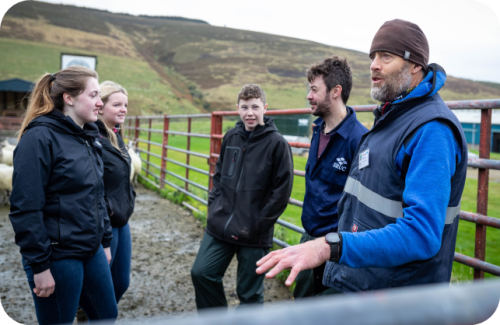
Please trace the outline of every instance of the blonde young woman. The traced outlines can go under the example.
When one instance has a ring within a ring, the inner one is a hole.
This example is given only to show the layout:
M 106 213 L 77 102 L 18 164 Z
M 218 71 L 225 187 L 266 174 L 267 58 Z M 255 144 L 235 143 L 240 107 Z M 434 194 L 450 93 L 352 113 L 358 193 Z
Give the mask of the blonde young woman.
M 132 243 L 128 221 L 133 212 L 136 194 L 130 181 L 131 159 L 126 150 L 123 139 L 123 124 L 127 113 L 128 99 L 127 91 L 119 85 L 110 81 L 106 81 L 101 84 L 101 99 L 104 104 L 99 110 L 97 125 L 102 138 L 104 170 L 104 183 L 106 204 L 112 227 L 113 238 L 111 242 L 111 251 L 112 259 L 110 265 L 117 304 L 128 287 L 130 280 Z
M 10 219 L 15 232 L 15 239 L 23 258 L 23 264 L 33 296 L 37 316 L 39 324 L 57 324 L 73 322 L 78 305 L 82 307 L 90 320 L 115 320 L 118 312 L 108 263 L 111 259 L 110 246 L 112 232 L 104 198 L 103 167 L 100 138 L 96 124 L 98 111 L 103 104 L 99 96 L 100 90 L 97 73 L 84 67 L 74 66 L 55 73 L 42 76 L 33 89 L 20 132 L 20 140 L 14 153 L 14 169 Z

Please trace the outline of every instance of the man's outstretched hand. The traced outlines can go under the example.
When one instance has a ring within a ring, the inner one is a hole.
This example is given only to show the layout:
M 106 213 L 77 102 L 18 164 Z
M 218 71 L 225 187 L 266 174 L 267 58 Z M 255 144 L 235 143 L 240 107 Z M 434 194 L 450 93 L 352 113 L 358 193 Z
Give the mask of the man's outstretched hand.
M 330 247 L 326 242 L 324 236 L 315 240 L 306 242 L 295 246 L 288 247 L 284 249 L 274 251 L 270 253 L 257 262 L 257 274 L 261 274 L 272 268 L 274 268 L 266 274 L 266 278 L 272 278 L 285 269 L 291 269 L 290 274 L 285 283 L 288 287 L 291 285 L 299 273 L 300 271 L 317 267 L 330 259 Z

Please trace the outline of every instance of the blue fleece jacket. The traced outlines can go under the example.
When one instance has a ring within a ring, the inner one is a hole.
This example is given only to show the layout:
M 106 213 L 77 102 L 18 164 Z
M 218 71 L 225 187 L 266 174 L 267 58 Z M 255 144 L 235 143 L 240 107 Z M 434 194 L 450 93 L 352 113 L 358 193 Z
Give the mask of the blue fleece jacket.
M 456 163 L 461 157 L 460 148 L 451 130 L 445 125 L 437 121 L 431 121 L 420 128 L 406 148 L 403 144 L 396 157 L 397 174 L 401 175 L 403 159 L 406 152 L 411 158 L 406 177 L 403 199 L 408 206 L 404 209 L 404 218 L 398 218 L 397 222 L 380 229 L 357 233 L 342 232 L 343 245 L 341 258 L 339 262 L 353 268 L 368 267 L 393 267 L 417 260 L 425 260 L 434 256 L 440 249 L 441 241 L 451 189 L 451 179 L 455 173 Z M 446 77 L 444 73 L 437 72 L 435 87 L 431 94 L 433 73 L 431 70 L 426 77 L 404 100 L 415 97 L 428 96 L 434 95 L 444 84 Z

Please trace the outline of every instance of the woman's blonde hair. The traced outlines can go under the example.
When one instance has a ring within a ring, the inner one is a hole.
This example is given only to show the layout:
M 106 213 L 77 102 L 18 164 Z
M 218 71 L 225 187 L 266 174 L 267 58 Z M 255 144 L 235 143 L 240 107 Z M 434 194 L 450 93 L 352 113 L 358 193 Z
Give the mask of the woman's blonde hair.
M 105 81 L 100 84 L 100 96 L 103 103 L 103 109 L 112 94 L 120 92 L 128 96 L 127 90 L 120 85 L 114 82 L 110 81 Z M 118 150 L 122 155 L 126 155 L 119 146 L 118 143 L 117 137 L 113 130 L 108 127 L 104 121 L 104 120 L 100 114 L 98 114 L 98 118 L 104 125 L 107 133 L 107 137 L 114 148 Z M 124 137 L 123 126 L 124 125 L 120 125 L 119 130 L 120 134 L 122 138 Z
M 94 71 L 88 68 L 81 66 L 72 66 L 53 74 L 47 73 L 42 76 L 37 82 L 29 97 L 28 107 L 23 117 L 23 121 L 19 133 L 19 139 L 21 138 L 28 124 L 34 119 L 50 112 L 54 109 L 59 109 L 62 113 L 64 106 L 63 94 L 66 93 L 73 97 L 80 95 L 85 89 L 88 78 L 94 78 L 98 79 L 98 74 Z

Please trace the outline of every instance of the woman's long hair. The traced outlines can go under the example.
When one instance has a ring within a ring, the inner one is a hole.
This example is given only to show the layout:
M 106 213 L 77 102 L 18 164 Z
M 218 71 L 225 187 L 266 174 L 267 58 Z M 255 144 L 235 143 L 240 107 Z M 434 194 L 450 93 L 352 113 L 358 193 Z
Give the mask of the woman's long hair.
M 23 117 L 23 121 L 19 133 L 19 139 L 21 138 L 28 124 L 34 119 L 50 112 L 54 109 L 59 109 L 62 113 L 64 106 L 63 94 L 66 93 L 73 97 L 75 97 L 82 93 L 85 89 L 88 78 L 94 78 L 98 79 L 98 74 L 94 71 L 88 68 L 81 66 L 72 66 L 53 74 L 45 73 L 37 82 L 29 97 L 28 107 Z
M 103 108 L 104 110 L 107 102 L 108 102 L 109 98 L 112 94 L 120 92 L 128 96 L 127 90 L 120 85 L 114 82 L 110 81 L 105 81 L 99 85 L 101 90 L 100 96 L 103 103 Z M 118 150 L 122 155 L 126 155 L 119 146 L 118 143 L 117 137 L 114 131 L 107 126 L 104 120 L 100 114 L 98 114 L 98 119 L 102 121 L 106 129 L 107 137 L 114 148 Z M 123 125 L 119 125 L 119 132 L 123 140 L 124 134 L 123 129 Z

